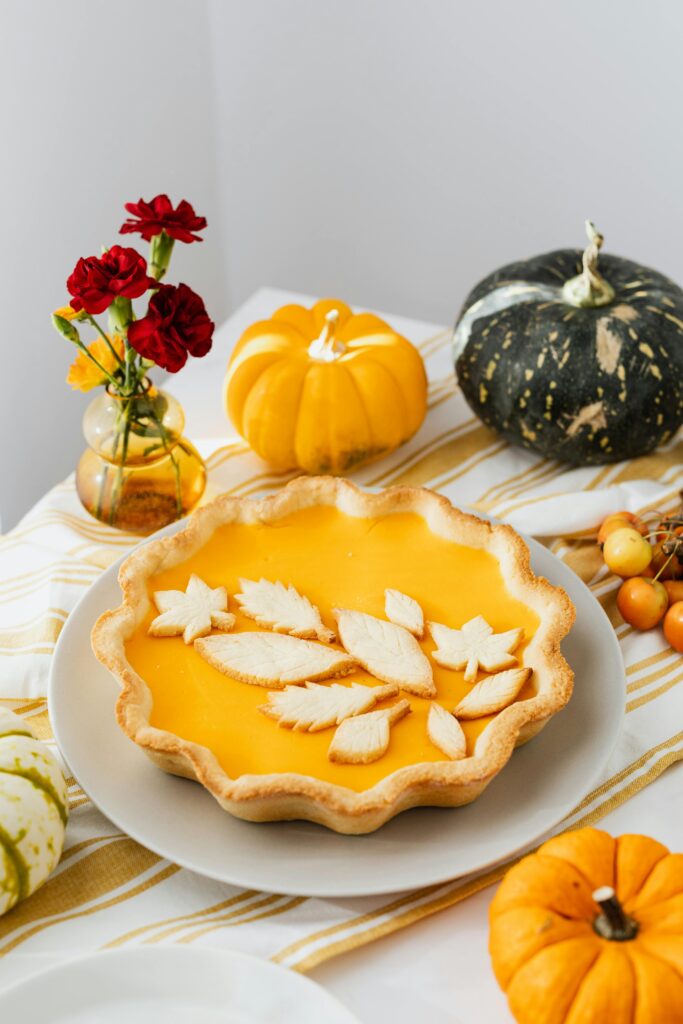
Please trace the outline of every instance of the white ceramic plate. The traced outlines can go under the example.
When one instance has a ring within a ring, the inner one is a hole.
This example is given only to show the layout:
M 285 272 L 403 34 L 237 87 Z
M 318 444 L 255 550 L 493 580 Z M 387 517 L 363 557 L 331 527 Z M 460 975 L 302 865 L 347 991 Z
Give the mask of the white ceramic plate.
M 374 833 L 358 837 L 342 836 L 309 822 L 248 823 L 225 813 L 212 796 L 196 783 L 163 773 L 119 729 L 113 712 L 119 684 L 91 653 L 90 630 L 100 613 L 120 603 L 116 563 L 97 580 L 70 615 L 56 647 L 49 687 L 49 710 L 56 738 L 71 771 L 94 802 L 119 828 L 150 849 L 176 863 L 222 882 L 287 894 L 341 897 L 386 893 L 436 883 L 480 870 L 513 855 L 549 831 L 578 803 L 596 781 L 618 738 L 625 700 L 625 674 L 617 638 L 599 603 L 574 573 L 537 542 L 528 539 L 534 571 L 566 589 L 576 607 L 576 622 L 562 649 L 575 673 L 575 691 L 567 708 L 551 720 L 537 738 L 515 752 L 510 762 L 476 802 L 459 809 L 420 808 L 405 812 Z M 173 524 L 160 534 L 173 533 L 182 524 Z
M 99 953 L 69 961 L 29 977 L 0 993 L 0 1020 L 20 1024 L 117 1024 L 261 1024 L 358 1024 L 358 1020 L 319 985 L 299 974 L 244 954 L 222 950 L 163 947 L 156 949 L 136 949 Z

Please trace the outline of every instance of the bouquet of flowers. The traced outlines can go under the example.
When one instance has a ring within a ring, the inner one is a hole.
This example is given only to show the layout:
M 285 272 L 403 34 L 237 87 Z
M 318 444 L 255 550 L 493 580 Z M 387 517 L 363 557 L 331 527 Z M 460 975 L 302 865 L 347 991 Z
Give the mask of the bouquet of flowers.
M 173 374 L 183 368 L 189 355 L 203 357 L 211 349 L 214 326 L 201 297 L 185 284 L 163 284 L 175 242 L 191 243 L 202 241 L 197 232 L 206 227 L 206 218 L 196 215 L 192 205 L 183 199 L 175 209 L 168 196 L 162 194 L 148 202 L 126 203 L 129 216 L 120 229 L 121 234 L 139 233 L 150 245 L 148 261 L 133 247 L 114 245 L 97 255 L 79 259 L 66 284 L 72 300 L 51 315 L 56 330 L 79 350 L 66 378 L 72 387 L 84 391 L 103 386 L 106 392 L 86 413 L 84 428 L 91 454 L 85 452 L 77 471 L 77 487 L 83 504 L 96 518 L 139 532 L 147 532 L 185 514 L 203 492 L 205 474 L 188 489 L 182 473 L 200 457 L 182 436 L 183 415 L 178 403 L 151 385 L 147 372 L 156 365 Z M 82 341 L 79 326 L 88 324 L 98 336 L 88 343 Z M 147 297 L 146 311 L 137 316 L 132 301 Z M 108 313 L 107 330 L 96 318 Z M 158 485 L 168 476 L 170 487 Z M 151 484 L 149 466 L 156 469 Z

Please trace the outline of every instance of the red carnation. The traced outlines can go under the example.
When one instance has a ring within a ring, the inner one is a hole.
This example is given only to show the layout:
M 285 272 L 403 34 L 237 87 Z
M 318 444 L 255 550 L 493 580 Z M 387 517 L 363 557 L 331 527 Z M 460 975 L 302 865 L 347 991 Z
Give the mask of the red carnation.
M 147 315 L 142 319 L 132 322 L 128 329 L 128 341 L 135 350 L 146 359 L 151 360 L 167 371 L 175 373 L 185 365 L 188 353 L 196 357 L 205 356 L 211 348 L 214 324 L 207 314 L 203 299 L 185 284 L 160 286 L 150 300 Z
M 191 204 L 185 200 L 181 201 L 175 210 L 167 194 L 160 194 L 147 203 L 142 198 L 136 203 L 125 203 L 125 208 L 132 216 L 126 220 L 120 229 L 121 233 L 139 232 L 147 242 L 163 231 L 172 239 L 187 243 L 202 241 L 201 237 L 192 233 L 207 226 L 206 218 L 197 216 Z
M 99 314 L 109 307 L 118 296 L 131 299 L 140 297 L 148 288 L 157 287 L 157 282 L 147 275 L 147 264 L 143 257 L 134 249 L 114 245 L 100 257 L 94 256 L 80 259 L 67 281 L 67 288 L 72 297 L 70 305 L 77 312 L 84 310 L 90 314 Z

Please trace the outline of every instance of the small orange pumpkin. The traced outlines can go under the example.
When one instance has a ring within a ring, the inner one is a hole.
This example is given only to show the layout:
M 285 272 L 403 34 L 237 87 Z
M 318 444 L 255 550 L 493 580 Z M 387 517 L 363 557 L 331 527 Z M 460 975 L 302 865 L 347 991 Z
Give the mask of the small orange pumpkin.
M 389 452 L 410 438 L 420 426 L 426 413 L 426 378 L 422 360 L 414 346 L 378 317 L 369 313 L 355 314 L 340 300 L 327 299 L 317 302 L 310 310 L 298 305 L 283 306 L 267 321 L 258 322 L 247 329 L 238 341 L 230 361 L 224 387 L 224 406 L 236 429 L 262 458 L 279 470 L 299 468 L 311 474 L 343 473 Z
M 556 836 L 513 867 L 500 885 L 490 907 L 490 951 L 495 974 L 518 1024 L 681 1024 L 683 1020 L 683 854 L 672 854 L 658 841 L 642 835 L 624 835 L 616 839 L 602 831 L 588 828 Z

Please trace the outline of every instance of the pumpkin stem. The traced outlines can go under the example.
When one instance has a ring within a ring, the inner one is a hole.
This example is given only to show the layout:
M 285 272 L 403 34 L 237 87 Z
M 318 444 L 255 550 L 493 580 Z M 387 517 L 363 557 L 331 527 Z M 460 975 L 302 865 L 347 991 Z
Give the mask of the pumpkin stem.
M 325 316 L 325 324 L 318 338 L 311 343 L 308 349 L 308 355 L 313 359 L 325 362 L 333 362 L 346 351 L 346 346 L 335 337 L 339 319 L 339 310 L 331 309 Z
M 604 306 L 612 302 L 615 295 L 614 289 L 601 275 L 598 270 L 598 256 L 604 240 L 602 235 L 591 221 L 585 221 L 589 244 L 584 251 L 582 259 L 583 267 L 582 273 L 567 281 L 563 287 L 563 299 L 573 306 L 593 308 Z
M 592 897 L 601 908 L 602 913 L 596 917 L 593 923 L 594 930 L 603 938 L 613 941 L 627 941 L 633 939 L 638 931 L 638 925 L 636 921 L 625 913 L 612 887 L 605 886 L 597 889 L 592 893 Z

